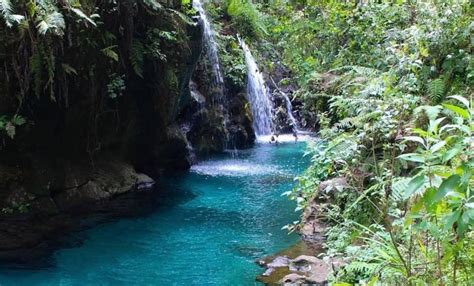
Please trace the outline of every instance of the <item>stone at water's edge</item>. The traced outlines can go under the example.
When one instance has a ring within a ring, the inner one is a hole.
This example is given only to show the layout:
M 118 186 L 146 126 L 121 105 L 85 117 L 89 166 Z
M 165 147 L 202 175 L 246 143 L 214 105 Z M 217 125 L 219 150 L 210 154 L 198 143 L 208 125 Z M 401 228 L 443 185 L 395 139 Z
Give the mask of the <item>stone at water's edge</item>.
M 286 249 L 279 252 L 274 255 L 268 256 L 257 261 L 258 264 L 266 269 L 264 273 L 256 278 L 257 280 L 267 285 L 280 285 L 280 281 L 285 277 L 294 272 L 289 268 L 293 260 L 302 255 L 316 255 L 322 252 L 322 246 L 317 244 L 308 243 L 304 241 L 299 241 L 298 243 Z
M 43 197 L 31 198 L 30 212 L 3 215 L 0 220 L 0 262 L 16 267 L 44 266 L 48 261 L 52 252 L 63 245 L 68 234 L 96 224 L 111 218 L 132 216 L 152 210 L 158 200 L 154 187 L 154 180 L 143 174 L 136 173 L 131 166 L 117 161 L 97 163 L 95 174 L 91 177 L 80 177 L 87 173 L 75 172 L 68 173 L 68 180 L 66 181 L 71 187 L 48 198 Z M 6 200 L 17 200 L 27 193 L 17 192 L 11 194 Z
M 327 277 L 335 269 L 341 268 L 346 262 L 339 258 L 333 258 L 327 261 L 315 257 L 324 252 L 323 245 L 325 238 L 325 234 L 327 226 L 321 214 L 321 205 L 330 201 L 332 196 L 332 192 L 339 190 L 347 185 L 347 180 L 341 177 L 321 182 L 318 189 L 318 195 L 310 204 L 306 209 L 302 216 L 302 225 L 299 230 L 302 240 L 296 245 L 272 256 L 267 257 L 257 262 L 260 266 L 267 268 L 261 276 L 257 276 L 257 280 L 268 285 L 328 285 Z

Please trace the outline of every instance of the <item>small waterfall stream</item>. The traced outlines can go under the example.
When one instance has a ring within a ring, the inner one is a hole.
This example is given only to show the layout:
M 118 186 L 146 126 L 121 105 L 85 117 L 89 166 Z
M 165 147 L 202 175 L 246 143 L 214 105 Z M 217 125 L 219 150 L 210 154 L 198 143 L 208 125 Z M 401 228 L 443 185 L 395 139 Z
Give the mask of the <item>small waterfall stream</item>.
M 203 39 L 206 46 L 205 52 L 206 50 L 207 57 L 210 62 L 212 69 L 212 81 L 213 85 L 223 91 L 224 80 L 220 63 L 218 54 L 218 50 L 217 45 L 211 25 L 211 24 L 201 1 L 202 0 L 193 0 L 193 6 L 199 13 L 203 23 L 204 31 Z
M 285 101 L 288 117 L 291 122 L 292 128 L 294 132 L 298 133 L 300 132 L 299 128 L 298 123 L 293 114 L 293 111 L 292 104 L 287 94 L 283 92 L 280 92 L 283 97 Z
M 253 117 L 253 125 L 256 135 L 258 136 L 271 134 L 273 130 L 272 111 L 272 102 L 270 98 L 270 94 L 263 78 L 263 74 L 259 70 L 255 60 L 249 48 L 242 39 L 239 38 L 240 43 L 245 55 L 245 57 L 248 73 L 247 93 L 250 104 Z

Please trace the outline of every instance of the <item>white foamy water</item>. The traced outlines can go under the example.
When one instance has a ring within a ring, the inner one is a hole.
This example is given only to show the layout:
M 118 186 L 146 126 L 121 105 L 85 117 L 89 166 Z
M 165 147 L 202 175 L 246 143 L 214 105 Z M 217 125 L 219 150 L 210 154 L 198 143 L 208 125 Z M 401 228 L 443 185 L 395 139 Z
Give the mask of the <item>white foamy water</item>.
M 250 104 L 253 117 L 253 127 L 257 136 L 271 134 L 273 129 L 272 114 L 272 103 L 269 91 L 266 85 L 263 77 L 249 48 L 242 39 L 239 38 L 240 43 L 244 53 L 248 72 L 247 87 L 247 93 Z
M 285 100 L 286 107 L 288 115 L 289 120 L 290 119 L 292 126 L 293 130 L 298 133 L 299 131 L 300 133 L 297 121 L 294 116 L 293 111 L 292 105 L 290 100 L 286 93 L 282 92 L 281 93 L 282 95 Z
M 272 174 L 281 174 L 282 172 L 276 166 L 270 165 L 261 165 L 250 162 L 244 160 L 232 159 L 221 161 L 209 161 L 197 164 L 191 167 L 191 172 L 193 172 L 201 175 L 218 176 L 231 176 L 235 177 L 250 176 L 254 175 L 258 176 Z
M 193 6 L 199 13 L 203 23 L 204 31 L 203 39 L 206 46 L 206 55 L 210 62 L 212 69 L 212 82 L 218 87 L 222 90 L 224 85 L 224 81 L 219 59 L 218 54 L 218 50 L 211 24 L 203 6 L 202 0 L 193 0 Z
M 295 139 L 295 138 L 293 134 L 282 134 L 277 137 L 275 135 L 275 139 L 276 137 L 278 143 L 290 143 L 295 142 Z M 297 141 L 296 142 L 306 142 L 314 139 L 314 137 L 309 134 L 304 134 L 298 133 Z M 256 142 L 263 144 L 270 143 L 272 135 L 265 135 L 261 136 L 257 136 Z

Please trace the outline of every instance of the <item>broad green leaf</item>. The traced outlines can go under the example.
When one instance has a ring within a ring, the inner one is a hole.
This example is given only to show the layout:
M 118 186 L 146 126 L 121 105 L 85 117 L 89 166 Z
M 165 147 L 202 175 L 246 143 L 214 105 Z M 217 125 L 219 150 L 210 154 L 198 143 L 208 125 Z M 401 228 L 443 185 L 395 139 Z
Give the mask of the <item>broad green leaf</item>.
M 470 118 L 469 117 L 469 112 L 467 110 L 455 105 L 447 104 L 443 104 L 444 107 L 449 110 L 457 114 L 466 119 Z
M 425 162 L 425 158 L 418 154 L 414 153 L 406 153 L 408 154 L 403 154 L 397 157 L 402 160 L 414 162 L 423 163 Z
M 434 198 L 437 192 L 437 189 L 435 188 L 428 188 L 425 192 L 423 196 L 423 201 L 425 205 L 425 206 L 428 210 L 434 201 Z
M 463 149 L 463 148 L 462 144 L 458 144 L 446 151 L 446 152 L 443 156 L 443 161 L 446 162 L 450 160 L 459 154 Z
M 423 138 L 416 136 L 407 136 L 403 138 L 405 139 L 405 140 L 419 143 L 424 146 L 425 146 L 425 142 Z
M 465 107 L 469 109 L 470 105 L 469 100 L 463 97 L 458 95 L 453 95 L 455 96 L 450 96 L 447 98 L 452 98 L 457 100 L 461 102 Z
M 432 146 L 431 145 L 430 151 L 434 153 L 438 151 L 446 145 L 446 142 L 445 141 L 441 141 L 437 143 Z
M 460 210 L 456 210 L 445 217 L 445 221 L 444 230 L 446 231 L 450 229 L 456 221 L 460 218 L 461 212 Z
M 377 276 L 373 276 L 369 281 L 367 285 L 368 286 L 374 286 L 376 285 L 378 281 L 378 277 Z
M 435 120 L 431 120 L 429 126 L 428 131 L 430 132 L 437 133 L 439 128 L 438 128 L 442 121 L 443 121 L 447 118 L 446 117 L 442 117 Z
M 474 220 L 474 207 L 471 208 L 466 210 L 465 209 L 465 213 L 469 218 L 470 220 Z
M 14 115 L 14 116 L 11 121 L 13 125 L 20 126 L 26 123 L 26 121 L 22 116 L 18 115 Z
M 94 26 L 96 26 L 96 23 L 88 16 L 81 10 L 76 8 L 71 7 L 70 9 L 77 15 L 81 18 L 85 20 Z
M 453 175 L 443 181 L 435 195 L 433 199 L 434 202 L 438 201 L 445 197 L 448 192 L 452 192 L 459 186 L 460 178 L 458 175 Z
M 428 136 L 428 132 L 422 129 L 418 128 L 415 128 L 411 129 L 412 132 L 424 137 Z
M 458 219 L 457 224 L 457 232 L 460 237 L 463 238 L 465 233 L 468 228 L 470 219 L 470 214 L 466 212 L 464 212 L 462 216 Z
M 422 190 L 426 180 L 426 176 L 423 174 L 419 174 L 411 179 L 411 180 L 408 184 L 406 189 L 405 190 L 404 197 L 407 198 L 408 198 L 418 191 Z

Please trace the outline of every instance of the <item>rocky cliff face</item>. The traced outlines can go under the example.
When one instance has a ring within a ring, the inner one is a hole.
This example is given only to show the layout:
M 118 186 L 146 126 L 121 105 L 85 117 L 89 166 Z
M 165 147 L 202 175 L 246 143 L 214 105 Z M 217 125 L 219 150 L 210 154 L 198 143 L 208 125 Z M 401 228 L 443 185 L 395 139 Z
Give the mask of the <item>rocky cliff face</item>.
M 8 40 L 0 48 L 0 96 L 0 121 L 18 116 L 26 119 L 26 123 L 15 126 L 13 139 L 0 124 L 0 262 L 32 262 L 58 244 L 57 237 L 82 227 L 82 219 L 98 213 L 115 215 L 133 209 L 142 209 L 143 197 L 148 205 L 154 205 L 158 192 L 153 192 L 155 180 L 163 173 L 190 168 L 193 153 L 206 154 L 221 151 L 226 148 L 241 148 L 251 146 L 254 137 L 243 86 L 226 88 L 225 94 L 217 94 L 208 86 L 209 76 L 203 71 L 206 60 L 203 53 L 202 28 L 197 15 L 190 15 L 190 4 L 183 5 L 180 0 L 155 1 L 133 0 L 121 0 L 108 3 L 89 1 L 90 7 L 83 7 L 101 16 L 94 18 L 94 25 L 65 14 L 66 28 L 61 33 L 41 35 L 31 26 L 30 37 L 20 37 L 20 27 L 9 28 L 0 20 L 0 37 Z
M 192 78 L 191 91 L 192 99 L 182 117 L 182 121 L 187 126 L 188 138 L 197 153 L 202 154 L 214 153 L 226 149 L 241 149 L 250 147 L 255 142 L 255 135 L 252 125 L 252 117 L 246 93 L 246 83 L 244 78 L 245 74 L 237 72 L 235 66 L 245 59 L 237 44 L 236 36 L 222 35 L 216 35 L 221 46 L 222 52 L 220 67 L 224 72 L 224 87 L 216 87 L 211 81 L 211 64 L 207 61 L 205 53 L 202 54 Z
M 0 147 L 0 260 L 18 260 L 25 252 L 48 244 L 48 240 L 79 222 L 65 218 L 74 213 L 79 213 L 104 207 L 103 203 L 133 191 L 142 191 L 150 189 L 155 178 L 164 171 L 189 168 L 189 145 L 176 120 L 191 99 L 189 82 L 201 52 L 201 26 L 183 14 L 186 7 L 181 7 L 181 1 L 144 2 L 123 0 L 111 7 L 99 2 L 95 5 L 101 18 L 96 28 L 86 29 L 66 17 L 67 29 L 62 37 L 49 35 L 34 43 L 15 36 L 18 31 L 0 24 L 0 34 L 8 39 L 7 45 L 0 47 L 0 63 L 3 68 L 0 72 L 0 115 L 12 117 L 14 113 L 26 118 L 27 123 L 17 127 L 13 140 L 2 133 Z M 49 68 L 31 66 L 36 57 Z

